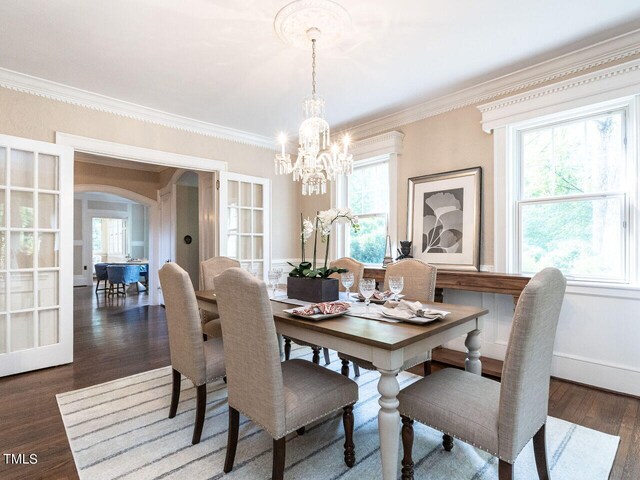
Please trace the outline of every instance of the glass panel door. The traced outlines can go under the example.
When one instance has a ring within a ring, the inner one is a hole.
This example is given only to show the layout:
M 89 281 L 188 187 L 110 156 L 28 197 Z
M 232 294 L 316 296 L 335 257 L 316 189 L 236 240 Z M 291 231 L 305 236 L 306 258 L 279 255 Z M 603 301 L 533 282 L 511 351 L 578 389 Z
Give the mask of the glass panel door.
M 73 162 L 71 148 L 0 135 L 0 376 L 13 374 L 72 361 L 72 277 L 73 217 L 72 194 Z
M 243 267 L 260 277 L 264 278 L 270 266 L 269 226 L 270 184 L 268 179 L 225 172 L 221 172 L 220 177 L 221 184 L 220 191 L 221 225 L 220 254 L 238 259 Z

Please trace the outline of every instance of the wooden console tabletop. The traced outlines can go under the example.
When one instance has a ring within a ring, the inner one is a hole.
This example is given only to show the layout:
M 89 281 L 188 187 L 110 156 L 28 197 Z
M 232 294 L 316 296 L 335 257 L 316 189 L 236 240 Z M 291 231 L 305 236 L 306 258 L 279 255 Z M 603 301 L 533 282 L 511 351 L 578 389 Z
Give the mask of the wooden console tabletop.
M 504 294 L 513 296 L 515 304 L 516 303 L 522 291 L 529 281 L 531 277 L 525 275 L 466 271 L 438 270 L 436 280 L 436 301 L 442 301 L 442 289 L 449 289 Z M 382 268 L 365 268 L 364 273 L 364 277 L 374 278 L 381 284 L 383 283 L 386 269 Z

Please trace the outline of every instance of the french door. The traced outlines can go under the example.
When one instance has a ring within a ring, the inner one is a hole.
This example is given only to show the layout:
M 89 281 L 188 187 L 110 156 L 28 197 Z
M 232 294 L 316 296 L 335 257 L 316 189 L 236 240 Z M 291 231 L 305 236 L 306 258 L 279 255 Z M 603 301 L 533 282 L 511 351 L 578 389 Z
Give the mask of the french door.
M 243 268 L 254 271 L 260 278 L 264 278 L 270 266 L 271 257 L 270 240 L 271 223 L 270 216 L 270 206 L 271 202 L 270 183 L 268 179 L 227 172 L 220 172 L 220 189 L 219 194 L 220 216 L 220 255 L 238 259 Z
M 73 150 L 68 147 L 14 137 L 0 135 L 0 376 L 4 376 L 71 362 L 73 358 L 73 231 Z

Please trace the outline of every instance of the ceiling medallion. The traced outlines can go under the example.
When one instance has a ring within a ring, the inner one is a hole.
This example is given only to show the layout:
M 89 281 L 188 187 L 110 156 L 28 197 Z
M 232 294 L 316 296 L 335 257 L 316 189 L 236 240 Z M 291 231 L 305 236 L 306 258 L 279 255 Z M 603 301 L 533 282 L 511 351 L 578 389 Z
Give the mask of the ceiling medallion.
M 347 11 L 340 5 L 330 0 L 297 0 L 285 6 L 277 13 L 274 23 L 275 30 L 280 39 L 287 44 L 305 50 L 309 48 L 309 40 L 307 32 L 310 28 L 315 28 L 322 33 L 322 41 L 318 48 L 322 49 L 336 44 L 343 36 L 351 30 L 351 18 Z
M 294 163 L 286 150 L 287 139 L 283 133 L 280 137 L 281 153 L 276 155 L 274 160 L 276 173 L 284 175 L 292 174 L 294 181 L 302 181 L 302 195 L 321 194 L 326 193 L 328 181 L 333 181 L 340 175 L 350 175 L 353 170 L 353 156 L 348 151 L 350 140 L 349 135 L 344 135 L 340 145 L 331 142 L 329 125 L 324 117 L 325 102 L 316 92 L 316 44 L 321 35 L 324 43 L 326 33 L 317 25 L 322 25 L 329 31 L 330 41 L 336 41 L 341 37 L 343 23 L 334 23 L 333 19 L 350 21 L 349 17 L 342 7 L 328 0 L 299 0 L 284 7 L 276 16 L 275 27 L 278 34 L 290 44 L 295 46 L 304 32 L 304 45 L 311 45 L 312 56 L 311 95 L 303 101 L 303 110 L 305 118 L 299 128 L 299 143 L 297 159 Z

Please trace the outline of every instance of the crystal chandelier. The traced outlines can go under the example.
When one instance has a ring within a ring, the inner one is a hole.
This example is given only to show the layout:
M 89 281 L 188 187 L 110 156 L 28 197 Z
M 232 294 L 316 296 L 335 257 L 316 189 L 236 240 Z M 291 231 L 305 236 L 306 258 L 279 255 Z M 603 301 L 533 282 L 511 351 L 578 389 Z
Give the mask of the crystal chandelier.
M 287 138 L 284 134 L 280 134 L 281 153 L 276 155 L 274 159 L 276 174 L 293 174 L 293 181 L 302 181 L 302 195 L 326 194 L 327 181 L 334 181 L 338 175 L 351 175 L 353 168 L 353 156 L 348 151 L 350 139 L 347 134 L 343 137 L 341 146 L 336 143 L 331 144 L 329 123 L 324 119 L 325 101 L 316 94 L 316 40 L 321 32 L 316 28 L 311 28 L 306 31 L 312 47 L 312 94 L 304 100 L 303 107 L 305 118 L 299 129 L 299 140 L 298 155 L 296 161 L 292 163 L 290 155 L 286 153 Z

